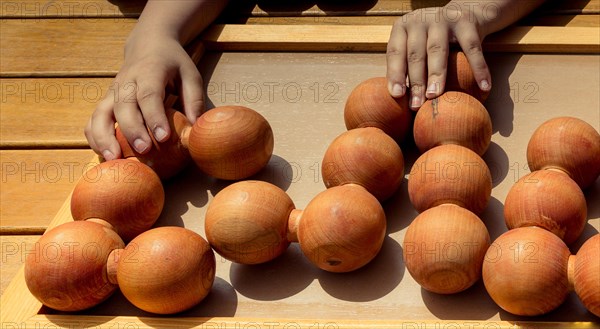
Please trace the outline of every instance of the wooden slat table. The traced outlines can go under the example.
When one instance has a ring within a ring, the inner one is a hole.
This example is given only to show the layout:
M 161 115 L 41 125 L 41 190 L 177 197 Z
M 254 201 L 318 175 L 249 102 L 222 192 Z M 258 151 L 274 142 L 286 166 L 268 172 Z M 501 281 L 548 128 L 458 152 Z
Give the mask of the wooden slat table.
M 219 257 L 216 285 L 207 300 L 197 307 L 176 317 L 158 318 L 135 309 L 118 294 L 93 310 L 69 315 L 41 310 L 23 285 L 21 267 L 25 255 L 35 249 L 38 236 L 47 228 L 70 219 L 67 197 L 84 170 L 96 160 L 82 133 L 84 125 L 121 64 L 123 43 L 143 7 L 144 1 L 97 0 L 86 2 L 17 0 L 0 4 L 0 58 L 0 155 L 2 183 L 0 204 L 2 327 L 59 325 L 66 326 L 137 327 L 285 327 L 418 327 L 561 327 L 566 325 L 591 327 L 599 320 L 585 311 L 573 293 L 556 312 L 537 318 L 516 317 L 500 310 L 486 295 L 481 282 L 467 292 L 452 296 L 437 296 L 421 290 L 403 267 L 401 242 L 407 225 L 417 215 L 407 200 L 406 183 L 385 207 L 389 220 L 388 235 L 381 255 L 365 269 L 343 276 L 324 273 L 311 267 L 295 245 L 278 261 L 256 267 L 233 265 Z M 381 0 L 343 8 L 301 2 L 295 7 L 238 2 L 225 13 L 204 36 L 209 51 L 200 64 L 211 104 L 242 104 L 256 109 L 270 120 L 276 135 L 276 152 L 267 170 L 257 177 L 284 187 L 300 209 L 322 188 L 319 167 L 323 152 L 331 140 L 344 130 L 341 114 L 346 97 L 354 86 L 368 77 L 385 75 L 385 38 L 395 17 L 416 8 L 446 3 L 442 1 Z M 513 28 L 485 41 L 495 87 L 486 105 L 494 122 L 493 144 L 484 157 L 494 176 L 493 198 L 483 217 L 493 239 L 503 232 L 502 203 L 511 184 L 528 172 L 525 156 L 526 142 L 535 127 L 548 118 L 559 115 L 579 116 L 600 130 L 600 73 L 598 35 L 600 0 L 559 2 L 550 1 Z M 183 225 L 204 235 L 202 220 L 206 204 L 224 185 L 190 168 L 179 178 L 166 184 L 168 203 L 158 225 Z M 587 237 L 600 231 L 600 181 L 586 192 L 589 220 L 583 237 L 571 248 L 574 253 Z M 286 40 L 284 31 L 294 31 L 300 25 L 314 34 L 283 46 L 257 42 L 269 25 L 279 25 L 269 40 Z M 339 40 L 335 46 L 314 43 L 320 32 L 341 31 L 361 41 Z M 237 48 L 229 35 L 218 31 L 242 31 L 251 38 L 242 41 L 251 48 Z M 408 145 L 404 147 L 408 170 L 417 155 Z M 560 35 L 548 38 L 547 31 Z

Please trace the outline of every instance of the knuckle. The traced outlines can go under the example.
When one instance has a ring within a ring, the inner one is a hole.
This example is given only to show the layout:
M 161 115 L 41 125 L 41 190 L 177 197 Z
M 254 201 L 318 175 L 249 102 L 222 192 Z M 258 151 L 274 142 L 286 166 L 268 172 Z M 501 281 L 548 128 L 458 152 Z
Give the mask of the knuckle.
M 410 63 L 416 63 L 421 62 L 425 60 L 425 56 L 421 52 L 415 51 L 409 51 L 409 53 L 407 55 L 407 62 Z
M 160 97 L 162 98 L 161 92 L 160 92 L 154 88 L 148 87 L 139 87 L 136 93 L 137 99 L 141 102 L 155 98 Z
M 386 52 L 387 57 L 391 57 L 402 56 L 404 53 L 404 51 L 399 48 L 392 46 L 390 46 L 388 45 Z
M 427 50 L 429 54 L 439 54 L 443 55 L 446 53 L 447 53 L 446 47 L 439 43 L 433 43 L 428 46 Z

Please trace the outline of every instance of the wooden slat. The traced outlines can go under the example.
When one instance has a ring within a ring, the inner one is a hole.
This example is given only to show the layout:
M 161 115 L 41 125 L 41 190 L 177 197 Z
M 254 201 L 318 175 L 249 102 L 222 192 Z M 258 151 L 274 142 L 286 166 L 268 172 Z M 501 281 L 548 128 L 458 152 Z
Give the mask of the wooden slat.
M 4 77 L 11 77 L 18 76 L 22 77 L 35 76 L 42 72 L 47 76 L 114 76 L 121 65 L 123 57 L 123 46 L 126 38 L 136 21 L 135 19 L 99 20 L 78 20 L 1 20 L 2 32 L 0 36 L 0 75 Z
M 21 227 L 26 231 L 32 227 L 47 227 L 50 222 L 68 196 L 85 169 L 89 167 L 94 154 L 91 150 L 0 150 L 0 174 L 1 178 L 0 201 L 0 226 L 5 227 L 7 231 L 17 232 Z
M 0 89 L 2 93 L 2 110 L 0 114 L 0 148 L 85 148 L 89 147 L 84 135 L 83 130 L 97 103 L 106 93 L 112 82 L 112 78 L 46 78 L 44 79 L 0 79 Z
M 268 25 L 215 25 L 204 34 L 203 38 L 208 49 L 227 51 L 255 50 L 266 51 L 364 51 L 381 52 L 385 51 L 390 32 L 391 26 L 368 25 L 364 26 L 352 25 L 280 25 L 276 26 Z M 506 52 L 591 53 L 600 53 L 600 29 L 595 28 L 577 27 L 513 27 L 492 36 L 483 43 L 486 51 Z
M 274 1 L 257 3 L 256 1 L 244 0 L 246 1 L 232 1 L 223 16 L 225 18 L 263 16 L 316 16 L 331 15 L 335 16 L 346 15 L 401 15 L 418 8 L 437 6 L 443 6 L 448 0 L 392 0 L 341 2 L 323 2 L 318 4 L 308 1 L 280 2 Z M 91 0 L 83 2 L 76 2 L 68 0 L 15 0 L 1 2 L 0 11 L 0 18 L 51 18 L 60 17 L 64 18 L 131 17 L 138 17 L 147 1 L 143 0 Z M 546 2 L 539 10 L 549 14 L 600 14 L 600 0 L 585 0 L 563 1 L 555 0 Z
M 0 235 L 1 255 L 0 278 L 0 294 L 2 294 L 10 282 L 15 276 L 23 264 L 28 251 L 34 250 L 34 246 L 39 238 L 39 235 L 12 236 Z
M 240 18 L 229 23 L 258 24 L 293 25 L 387 25 L 392 26 L 399 18 L 395 16 L 315 16 L 311 17 L 307 16 L 289 17 L 262 17 L 252 17 Z M 519 22 L 518 25 L 535 26 L 558 26 L 581 27 L 600 27 L 600 15 L 536 15 Z

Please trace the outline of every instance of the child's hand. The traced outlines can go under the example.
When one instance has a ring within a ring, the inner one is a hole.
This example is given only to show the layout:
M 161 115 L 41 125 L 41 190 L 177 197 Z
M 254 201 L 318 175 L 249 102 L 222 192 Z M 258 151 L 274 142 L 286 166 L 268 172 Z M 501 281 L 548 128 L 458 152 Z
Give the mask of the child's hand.
M 103 100 L 99 102 L 85 129 L 85 134 L 91 147 L 108 160 L 120 157 L 121 151 L 115 136 L 115 119 L 124 135 L 137 152 L 145 153 L 153 146 L 147 127 L 159 143 L 168 139 L 170 131 L 163 103 L 167 91 L 174 91 L 180 96 L 186 116 L 192 124 L 204 109 L 204 96 L 202 79 L 194 63 L 177 40 L 149 36 L 144 39 L 130 39 L 125 51 L 126 59 L 115 79 L 111 88 Z
M 482 52 L 481 44 L 485 36 L 502 29 L 524 16 L 544 1 L 542 0 L 521 1 L 515 0 L 493 0 L 469 1 L 453 0 L 443 7 L 418 9 L 399 18 L 393 26 L 387 49 L 387 76 L 389 93 L 396 98 L 406 94 L 408 79 L 410 91 L 410 107 L 415 111 L 429 98 L 435 98 L 444 92 L 449 51 L 449 43 L 458 43 L 467 57 L 480 90 L 487 91 L 491 90 L 491 76 Z
M 227 4 L 227 0 L 148 0 L 135 27 L 129 36 L 125 48 L 125 61 L 116 77 L 113 85 L 103 100 L 99 102 L 85 129 L 85 135 L 92 149 L 107 160 L 121 157 L 121 150 L 115 136 L 115 122 L 118 122 L 120 128 L 129 143 L 138 153 L 146 153 L 152 146 L 152 141 L 148 132 L 148 127 L 157 142 L 166 141 L 171 134 L 163 103 L 168 93 L 174 92 L 178 95 L 188 119 L 193 123 L 204 109 L 204 96 L 202 79 L 195 65 L 182 46 L 190 42 L 217 17 Z
M 406 78 L 408 74 L 411 97 L 409 103 L 412 110 L 417 110 L 427 98 L 433 98 L 439 96 L 444 91 L 450 42 L 457 42 L 463 50 L 472 68 L 476 80 L 482 90 L 487 91 L 491 88 L 491 77 L 481 49 L 481 42 L 482 38 L 478 22 L 472 12 L 458 10 L 454 8 L 439 7 L 416 10 L 398 19 L 393 27 L 387 49 L 387 69 L 388 87 L 392 96 L 401 98 L 406 92 Z

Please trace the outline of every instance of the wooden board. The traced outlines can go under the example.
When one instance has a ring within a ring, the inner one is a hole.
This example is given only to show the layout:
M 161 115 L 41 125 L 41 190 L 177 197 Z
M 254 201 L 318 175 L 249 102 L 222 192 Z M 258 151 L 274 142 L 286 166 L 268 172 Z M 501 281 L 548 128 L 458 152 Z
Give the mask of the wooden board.
M 385 52 L 389 38 L 391 27 L 378 25 L 228 25 L 215 25 L 205 32 L 202 37 L 208 49 L 226 51 L 343 51 Z M 525 53 L 529 52 L 570 53 L 600 53 L 600 29 L 593 27 L 555 27 L 533 26 L 515 26 L 489 36 L 483 43 L 484 50 L 498 52 L 516 52 Z
M 245 0 L 231 2 L 225 13 L 228 17 L 277 16 L 312 16 L 335 15 L 400 15 L 412 10 L 425 7 L 440 6 L 446 4 L 448 0 L 382 0 L 343 2 L 338 3 L 321 1 L 317 3 L 308 1 L 297 1 L 293 3 L 263 2 Z M 84 2 L 77 2 L 66 0 L 14 0 L 12 1 L 3 1 L 0 7 L 0 18 L 91 18 L 104 17 L 108 18 L 121 17 L 138 17 L 147 1 L 143 0 L 92 0 Z M 556 1 L 548 1 L 539 11 L 543 13 L 566 14 L 600 14 L 600 1 L 594 0 Z
M 400 15 L 415 9 L 427 7 L 442 6 L 448 2 L 447 0 L 387 0 L 359 1 L 339 3 L 322 1 L 317 3 L 308 1 L 298 1 L 283 4 L 265 1 L 261 2 L 245 0 L 246 1 L 231 1 L 226 11 L 226 17 L 286 16 L 310 16 L 341 15 L 360 16 L 391 15 Z M 77 2 L 66 0 L 15 0 L 11 1 L 3 1 L 0 7 L 0 18 L 96 18 L 135 17 L 139 16 L 146 2 L 145 0 L 90 0 L 83 2 Z M 543 13 L 564 14 L 600 14 L 600 0 L 586 0 L 564 1 L 555 0 L 546 2 L 539 11 Z
M 334 16 L 328 15 L 326 16 L 289 16 L 279 17 L 267 16 L 241 17 L 236 20 L 228 20 L 227 23 L 254 24 L 300 25 L 386 25 L 391 26 L 400 18 L 396 16 Z M 518 25 L 531 26 L 558 26 L 581 27 L 600 27 L 600 15 L 532 15 L 521 21 L 517 22 Z
M 381 254 L 368 266 L 356 272 L 343 275 L 321 272 L 306 261 L 297 246 L 292 246 L 280 259 L 268 264 L 257 266 L 234 265 L 218 256 L 217 279 L 210 295 L 202 304 L 175 317 L 159 317 L 139 311 L 118 294 L 92 310 L 69 315 L 51 313 L 29 296 L 20 271 L 2 296 L 2 319 L 4 323 L 31 326 L 59 325 L 80 327 L 86 325 L 152 327 L 214 327 L 233 328 L 296 325 L 300 327 L 337 327 L 393 328 L 494 327 L 501 328 L 593 327 L 598 319 L 585 311 L 573 293 L 556 312 L 535 318 L 517 317 L 500 310 L 486 294 L 481 283 L 461 294 L 444 297 L 428 293 L 418 287 L 402 263 L 402 241 L 407 226 L 417 214 L 408 202 L 405 181 L 400 190 L 385 206 L 388 217 L 388 235 Z M 330 142 L 345 129 L 342 116 L 345 99 L 356 84 L 369 77 L 385 75 L 385 54 L 298 53 L 248 53 L 209 53 L 203 62 L 202 72 L 206 80 L 209 99 L 213 105 L 238 104 L 253 107 L 268 119 L 275 132 L 275 155 L 267 169 L 254 178 L 270 181 L 286 190 L 299 208 L 303 208 L 315 194 L 324 189 L 319 170 L 323 153 Z M 508 190 L 516 180 L 528 173 L 525 155 L 526 142 L 534 129 L 546 119 L 560 115 L 578 116 L 600 130 L 600 101 L 595 93 L 600 87 L 600 63 L 597 56 L 553 55 L 489 54 L 488 59 L 493 71 L 494 89 L 486 104 L 494 124 L 493 144 L 484 157 L 491 169 L 494 185 L 491 202 L 482 217 L 493 239 L 506 229 L 502 221 L 502 203 Z M 165 185 L 168 200 L 158 225 L 183 225 L 203 235 L 203 215 L 210 200 L 226 183 L 207 178 L 191 166 L 183 175 Z M 583 236 L 571 249 L 574 253 L 584 240 L 600 230 L 600 180 L 587 193 L 589 221 Z M 67 200 L 50 226 L 71 220 Z M 415 150 L 404 146 L 408 172 L 417 155 Z
M 2 28 L 0 39 L 0 77 L 27 77 L 43 75 L 48 76 L 91 76 L 112 77 L 116 75 L 123 59 L 123 48 L 125 40 L 135 23 L 135 19 L 122 18 L 113 20 L 4 20 L 0 21 Z
M 0 201 L 0 234 L 41 234 L 45 229 L 60 208 L 61 204 L 67 197 L 84 171 L 89 168 L 90 160 L 94 154 L 90 149 L 85 150 L 0 150 L 0 174 L 1 178 Z
M 36 79 L 0 79 L 0 90 L 2 90 L 2 110 L 0 114 L 0 148 L 4 149 L 43 148 L 85 148 L 89 147 L 84 135 L 83 130 L 96 106 L 97 102 L 103 98 L 112 82 L 112 78 L 40 78 Z

